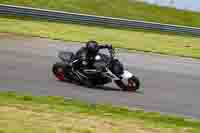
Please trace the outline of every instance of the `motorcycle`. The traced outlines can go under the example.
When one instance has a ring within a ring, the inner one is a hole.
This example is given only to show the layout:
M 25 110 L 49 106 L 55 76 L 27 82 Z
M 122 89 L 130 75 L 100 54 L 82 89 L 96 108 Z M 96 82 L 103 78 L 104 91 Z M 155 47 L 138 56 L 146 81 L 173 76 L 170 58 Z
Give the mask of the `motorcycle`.
M 134 91 L 138 90 L 140 86 L 140 82 L 138 78 L 131 73 L 129 71 L 125 70 L 123 65 L 115 56 L 115 52 L 114 48 L 110 50 L 109 49 L 108 55 L 100 52 L 96 55 L 95 60 L 93 65 L 95 69 L 90 69 L 82 67 L 82 69 L 78 70 L 78 71 L 74 69 L 74 64 L 79 60 L 75 59 L 75 56 L 73 52 L 60 51 L 58 54 L 58 58 L 59 57 L 61 61 L 54 64 L 52 70 L 53 73 L 57 79 L 61 81 L 72 82 L 78 83 L 80 85 L 84 85 L 88 87 L 93 87 L 100 86 L 104 85 L 108 83 L 114 82 L 121 90 L 126 91 Z M 88 62 L 82 61 L 83 66 Z

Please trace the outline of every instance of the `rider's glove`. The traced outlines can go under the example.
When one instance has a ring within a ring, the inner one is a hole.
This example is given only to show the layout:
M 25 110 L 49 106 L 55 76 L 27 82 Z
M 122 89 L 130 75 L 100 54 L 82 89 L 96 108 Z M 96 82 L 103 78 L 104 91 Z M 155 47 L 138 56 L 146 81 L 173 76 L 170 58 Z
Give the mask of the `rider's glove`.
M 112 49 L 112 45 L 107 45 L 108 50 L 109 49 Z

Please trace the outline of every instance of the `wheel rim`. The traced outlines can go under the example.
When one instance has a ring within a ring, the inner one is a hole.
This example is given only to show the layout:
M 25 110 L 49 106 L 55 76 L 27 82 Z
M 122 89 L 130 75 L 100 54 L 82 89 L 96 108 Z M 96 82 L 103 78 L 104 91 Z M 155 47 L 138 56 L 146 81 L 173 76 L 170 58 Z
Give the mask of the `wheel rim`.
M 63 68 L 58 68 L 56 71 L 55 75 L 57 79 L 61 80 L 62 82 L 65 78 Z
M 134 80 L 130 79 L 128 81 L 128 88 L 127 86 L 128 90 L 128 91 L 132 91 L 136 89 L 137 85 Z

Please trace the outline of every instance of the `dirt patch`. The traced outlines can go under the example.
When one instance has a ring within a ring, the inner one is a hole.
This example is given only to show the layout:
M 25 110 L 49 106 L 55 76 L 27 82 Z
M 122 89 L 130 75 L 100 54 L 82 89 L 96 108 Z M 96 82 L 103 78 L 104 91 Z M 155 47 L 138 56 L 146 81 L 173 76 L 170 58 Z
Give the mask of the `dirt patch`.
M 21 35 L 23 34 L 12 33 L 0 32 L 0 39 L 12 39 L 10 38 L 15 39 L 19 39 L 32 38 L 31 36 Z
M 147 128 L 141 120 L 141 122 L 137 120 L 125 121 L 127 120 L 121 121 L 115 121 L 111 119 L 107 118 L 103 118 L 92 116 L 83 115 L 79 114 L 58 112 L 50 112 L 52 111 L 46 112 L 41 111 L 39 112 L 35 111 L 35 109 L 30 107 L 26 107 L 22 105 L 17 105 L 16 107 L 14 106 L 0 106 L 0 129 L 8 129 L 5 125 L 9 125 L 16 128 L 15 132 L 21 132 L 23 128 L 23 132 L 30 131 L 44 131 L 45 133 L 51 131 L 65 132 L 76 133 L 85 133 L 83 132 L 92 133 L 110 133 L 114 132 L 119 133 L 121 132 L 126 133 L 133 133 L 131 132 L 140 133 L 161 133 L 159 132 L 166 133 L 164 132 L 169 133 L 182 132 L 183 130 L 164 129 L 154 128 Z M 12 130 L 11 126 L 9 129 Z

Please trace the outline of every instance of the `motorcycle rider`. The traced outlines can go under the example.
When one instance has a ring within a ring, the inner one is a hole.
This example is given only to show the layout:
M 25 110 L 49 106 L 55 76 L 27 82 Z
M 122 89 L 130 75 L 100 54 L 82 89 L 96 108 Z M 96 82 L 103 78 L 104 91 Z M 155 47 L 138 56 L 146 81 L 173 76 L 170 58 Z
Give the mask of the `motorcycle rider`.
M 112 45 L 99 45 L 98 42 L 97 42 L 93 40 L 86 42 L 86 45 L 78 50 L 75 56 L 76 60 L 76 61 L 73 66 L 75 70 L 80 70 L 81 68 L 94 69 L 93 63 L 94 63 L 96 55 L 97 55 L 100 49 L 107 49 L 112 50 Z

